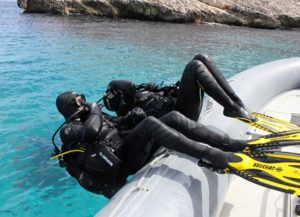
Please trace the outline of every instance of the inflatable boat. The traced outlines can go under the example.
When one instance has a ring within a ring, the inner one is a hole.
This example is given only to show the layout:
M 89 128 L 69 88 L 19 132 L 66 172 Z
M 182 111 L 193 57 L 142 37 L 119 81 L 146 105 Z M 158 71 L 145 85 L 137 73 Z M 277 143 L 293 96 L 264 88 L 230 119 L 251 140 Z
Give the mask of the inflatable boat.
M 291 217 L 296 216 L 295 207 L 300 203 L 299 198 L 259 186 L 235 176 L 218 174 L 197 165 L 197 159 L 188 156 L 171 150 L 160 149 L 155 155 L 153 159 L 135 175 L 131 179 L 95 216 L 100 217 L 237 217 L 280 216 Z M 291 58 L 272 62 L 254 67 L 228 79 L 232 86 L 251 111 L 255 111 L 283 119 L 291 122 L 300 125 L 300 58 Z M 206 98 L 199 121 L 217 131 L 223 131 L 233 138 L 249 139 L 265 133 L 235 119 L 224 117 L 222 107 L 210 98 Z M 295 146 L 286 148 L 291 151 L 300 153 L 300 147 Z

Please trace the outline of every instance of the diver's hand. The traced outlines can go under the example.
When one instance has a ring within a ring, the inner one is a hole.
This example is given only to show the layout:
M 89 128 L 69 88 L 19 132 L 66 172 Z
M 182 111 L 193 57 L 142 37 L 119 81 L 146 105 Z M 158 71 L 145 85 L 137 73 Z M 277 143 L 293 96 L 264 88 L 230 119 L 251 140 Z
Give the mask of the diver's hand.
M 79 110 L 77 117 L 79 117 L 80 118 L 90 114 L 97 113 L 99 113 L 99 107 L 101 111 L 101 108 L 95 103 L 86 103 L 80 107 Z
M 86 105 L 82 106 L 79 107 L 77 111 L 66 120 L 66 123 L 70 122 L 76 119 L 81 118 L 87 115 L 90 111 L 90 107 Z
M 134 108 L 126 114 L 126 116 L 120 118 L 120 123 L 123 124 L 124 124 L 130 127 L 133 127 L 137 125 L 146 117 L 146 113 L 145 112 L 142 108 L 138 107 L 136 107 Z

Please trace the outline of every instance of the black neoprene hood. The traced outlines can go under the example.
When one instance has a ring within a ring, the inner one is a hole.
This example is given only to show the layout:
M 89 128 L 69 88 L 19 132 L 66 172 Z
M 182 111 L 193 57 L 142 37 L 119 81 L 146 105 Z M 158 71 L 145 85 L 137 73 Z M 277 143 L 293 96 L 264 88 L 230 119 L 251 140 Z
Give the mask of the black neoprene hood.
M 106 108 L 112 111 L 116 111 L 118 115 L 124 115 L 131 109 L 134 102 L 136 93 L 136 89 L 135 85 L 131 82 L 126 80 L 112 80 L 108 85 L 106 92 L 107 94 L 109 91 L 113 91 L 117 94 L 113 98 L 104 100 L 104 104 Z
M 80 95 L 79 94 L 75 92 L 71 91 L 66 91 L 58 96 L 56 100 L 56 105 L 59 112 L 63 115 L 65 119 L 67 119 L 72 116 L 75 112 L 77 112 L 79 108 L 78 107 L 75 102 L 75 98 Z

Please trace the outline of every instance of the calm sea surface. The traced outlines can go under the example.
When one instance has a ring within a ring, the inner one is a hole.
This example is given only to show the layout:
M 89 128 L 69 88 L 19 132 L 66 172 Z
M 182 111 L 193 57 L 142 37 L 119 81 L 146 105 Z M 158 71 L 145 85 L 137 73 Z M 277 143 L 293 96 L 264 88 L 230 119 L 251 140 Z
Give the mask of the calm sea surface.
M 63 119 L 56 110 L 55 99 L 58 94 L 66 90 L 73 90 L 85 93 L 89 101 L 95 101 L 99 99 L 110 80 L 118 78 L 131 80 L 135 82 L 159 82 L 172 83 L 179 79 L 185 65 L 196 54 L 200 52 L 210 54 L 227 77 L 259 64 L 282 58 L 300 56 L 300 31 L 263 30 L 216 25 L 174 24 L 121 20 L 113 20 L 82 16 L 58 16 L 38 14 L 25 14 L 17 7 L 15 2 L 5 2 L 0 0 L 0 140 L 0 217 L 21 216 L 63 217 L 67 216 L 78 217 L 92 216 L 108 201 L 104 197 L 90 193 L 84 190 L 58 166 L 56 161 L 50 161 L 49 157 L 53 149 L 51 145 L 51 137 L 56 128 L 62 123 Z

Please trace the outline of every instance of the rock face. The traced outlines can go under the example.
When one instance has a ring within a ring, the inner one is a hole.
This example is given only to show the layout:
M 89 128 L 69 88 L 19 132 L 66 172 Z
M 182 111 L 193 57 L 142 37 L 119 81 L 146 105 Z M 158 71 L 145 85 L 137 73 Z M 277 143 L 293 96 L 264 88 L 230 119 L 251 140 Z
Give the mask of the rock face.
M 277 28 L 300 27 L 300 0 L 18 0 L 18 6 L 28 12 L 56 13 L 59 14 L 86 14 L 109 17 L 115 17 L 139 19 L 164 21 L 171 22 L 212 22 L 226 24 L 248 26 L 262 28 Z

